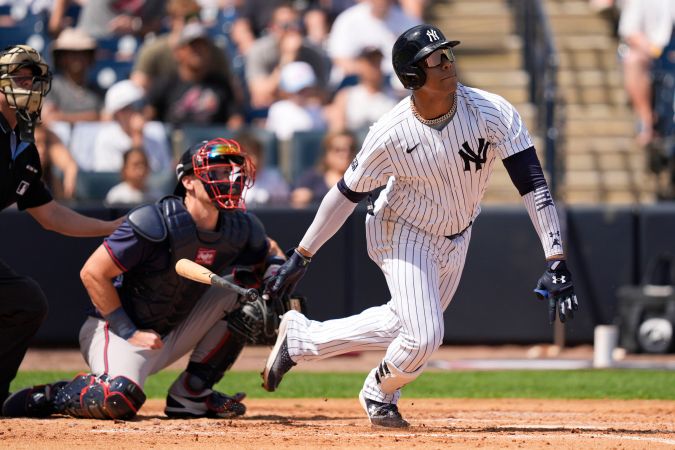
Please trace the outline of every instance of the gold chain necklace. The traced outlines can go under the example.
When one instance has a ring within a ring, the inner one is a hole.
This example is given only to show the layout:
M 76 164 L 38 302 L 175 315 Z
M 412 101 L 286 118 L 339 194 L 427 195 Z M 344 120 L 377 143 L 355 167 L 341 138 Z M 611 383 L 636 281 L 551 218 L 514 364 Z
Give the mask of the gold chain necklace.
M 414 116 L 420 122 L 425 125 L 436 125 L 441 123 L 452 118 L 457 110 L 457 95 L 456 92 L 453 96 L 453 104 L 449 111 L 441 116 L 433 119 L 424 119 L 417 110 L 415 106 L 414 101 L 412 96 L 410 97 L 411 109 Z

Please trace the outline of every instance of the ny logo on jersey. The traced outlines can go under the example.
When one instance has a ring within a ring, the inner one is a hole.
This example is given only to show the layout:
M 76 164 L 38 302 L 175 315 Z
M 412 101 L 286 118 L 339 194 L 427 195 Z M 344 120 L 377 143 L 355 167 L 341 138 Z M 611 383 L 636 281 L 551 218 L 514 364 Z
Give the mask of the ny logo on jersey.
M 485 164 L 487 157 L 486 159 L 487 150 L 490 144 L 483 138 L 478 139 L 479 144 L 478 151 L 474 152 L 469 145 L 467 141 L 462 144 L 463 149 L 459 151 L 459 155 L 461 156 L 464 161 L 464 171 L 470 171 L 471 169 L 470 163 L 473 162 L 475 165 L 477 171 L 482 169 L 482 164 Z
M 438 41 L 440 39 L 436 31 L 437 30 L 430 29 L 428 30 L 427 30 L 426 34 L 429 39 L 430 42 Z
M 555 284 L 562 284 L 566 282 L 566 277 L 565 275 L 561 275 L 560 277 L 553 276 L 552 279 L 552 283 Z

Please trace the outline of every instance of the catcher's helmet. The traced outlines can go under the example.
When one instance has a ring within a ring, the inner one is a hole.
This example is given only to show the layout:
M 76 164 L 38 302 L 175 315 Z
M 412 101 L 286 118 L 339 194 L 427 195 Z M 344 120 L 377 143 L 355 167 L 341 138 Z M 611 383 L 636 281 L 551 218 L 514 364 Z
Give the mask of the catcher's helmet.
M 37 51 L 28 45 L 17 45 L 4 49 L 0 55 L 0 89 L 5 95 L 10 106 L 16 109 L 19 115 L 28 120 L 40 115 L 44 96 L 50 91 L 52 75 L 48 66 Z M 21 69 L 30 69 L 30 74 L 26 71 Z
M 221 209 L 245 209 L 244 192 L 254 184 L 256 168 L 247 154 L 241 151 L 240 145 L 236 141 L 229 139 L 217 138 L 209 141 L 203 141 L 190 147 L 182 156 L 176 168 L 178 183 L 174 191 L 174 195 L 185 196 L 185 189 L 181 181 L 184 175 L 193 173 L 202 183 L 212 201 Z
M 426 72 L 418 65 L 422 60 L 437 49 L 457 46 L 461 41 L 448 41 L 443 34 L 440 29 L 428 24 L 422 24 L 414 27 L 403 33 L 397 40 L 394 45 L 392 53 L 392 61 L 394 69 L 399 79 L 405 88 L 415 90 L 421 88 L 424 84 L 426 80 Z

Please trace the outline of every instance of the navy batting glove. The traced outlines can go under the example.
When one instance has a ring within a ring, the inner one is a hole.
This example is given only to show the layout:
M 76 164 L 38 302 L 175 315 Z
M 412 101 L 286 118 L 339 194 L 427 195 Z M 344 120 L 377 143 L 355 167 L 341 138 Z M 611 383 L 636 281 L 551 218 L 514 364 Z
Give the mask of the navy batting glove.
M 548 299 L 549 305 L 549 322 L 553 323 L 558 315 L 561 322 L 563 323 L 568 319 L 574 318 L 574 311 L 578 311 L 578 301 L 574 291 L 571 273 L 567 268 L 564 260 L 548 261 L 548 268 L 540 278 L 534 291 L 538 298 L 542 300 Z
M 268 280 L 263 294 L 273 298 L 284 298 L 286 294 L 290 294 L 294 291 L 295 287 L 304 275 L 312 259 L 301 255 L 295 248 L 290 256 L 279 269 L 277 273 Z

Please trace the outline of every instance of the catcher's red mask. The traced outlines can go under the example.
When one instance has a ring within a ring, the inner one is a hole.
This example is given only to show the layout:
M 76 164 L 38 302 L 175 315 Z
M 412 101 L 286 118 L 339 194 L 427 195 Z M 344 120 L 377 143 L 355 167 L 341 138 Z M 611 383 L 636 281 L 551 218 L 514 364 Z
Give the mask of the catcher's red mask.
M 254 184 L 256 169 L 249 156 L 243 152 L 237 142 L 229 139 L 218 138 L 204 143 L 192 157 L 192 163 L 195 176 L 201 180 L 210 198 L 221 209 L 238 209 L 245 210 L 244 192 Z

